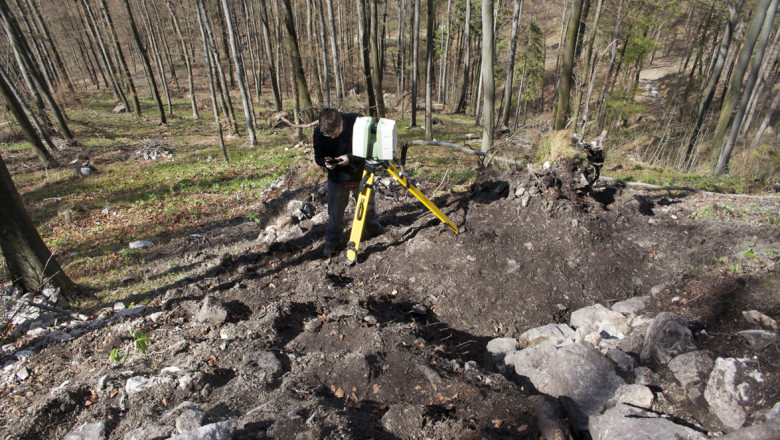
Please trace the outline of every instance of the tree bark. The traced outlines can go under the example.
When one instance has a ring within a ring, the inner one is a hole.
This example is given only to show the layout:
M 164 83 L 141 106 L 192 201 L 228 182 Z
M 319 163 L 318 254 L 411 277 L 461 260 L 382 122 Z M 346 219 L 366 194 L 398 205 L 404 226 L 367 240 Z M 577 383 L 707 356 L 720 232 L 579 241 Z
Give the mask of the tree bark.
M 136 116 L 141 116 L 141 107 L 137 91 L 120 44 L 116 32 L 110 13 L 105 0 L 100 0 L 100 7 L 110 32 L 119 63 L 130 91 Z M 82 0 L 86 4 L 86 0 Z
M 360 47 L 360 59 L 363 72 L 363 76 L 365 80 L 365 86 L 368 97 L 369 105 L 369 112 L 372 117 L 377 118 L 377 108 L 370 65 L 370 53 L 369 42 L 370 24 L 369 22 L 370 18 L 367 13 L 367 9 L 366 0 L 356 0 L 356 4 L 358 25 L 358 36 Z
M 446 16 L 447 16 L 446 27 L 446 32 L 443 43 L 442 55 L 440 62 L 440 68 L 438 98 L 439 103 L 446 106 L 446 93 L 445 93 L 447 78 L 447 65 L 450 37 L 450 25 L 451 19 L 450 15 L 451 7 L 451 0 L 448 0 Z
M 583 0 L 573 0 L 571 12 L 566 33 L 565 44 L 562 60 L 557 102 L 553 125 L 553 130 L 563 130 L 566 126 L 570 111 L 569 107 L 572 82 L 573 66 L 576 53 L 578 30 L 583 3 Z
M 466 13 L 465 12 L 464 34 L 463 39 L 464 43 L 463 74 L 459 97 L 453 110 L 456 113 L 460 113 L 464 109 L 469 80 L 470 50 L 470 28 L 471 12 L 470 1 L 465 1 Z
M 410 127 L 414 127 L 417 126 L 417 110 L 418 80 L 419 36 L 420 4 L 420 0 L 414 0 L 414 10 L 412 32 L 412 70 L 411 87 L 410 110 Z
M 332 62 L 334 68 L 334 72 L 336 92 L 336 102 L 340 105 L 344 97 L 344 79 L 341 72 L 339 54 L 338 56 L 336 29 L 333 10 L 332 0 L 326 0 L 326 4 L 328 17 L 328 23 L 330 47 Z
M 199 114 L 197 106 L 194 84 L 192 65 L 192 56 L 191 49 L 185 39 L 180 27 L 172 5 L 170 0 L 167 0 L 166 3 L 169 10 L 176 34 L 179 39 L 182 50 L 182 54 L 185 60 L 188 78 L 188 86 L 193 120 L 199 120 Z
M 369 37 L 371 56 L 371 65 L 374 73 L 371 76 L 377 108 L 377 117 L 384 118 L 386 112 L 383 94 L 382 83 L 382 70 L 381 55 L 379 41 L 379 29 L 377 7 L 377 0 L 368 0 L 369 4 L 370 26 L 370 39 Z
M 324 14 L 325 12 L 323 8 L 322 0 L 317 0 L 319 24 L 319 36 L 321 43 L 321 55 L 323 70 L 325 98 L 325 107 L 331 107 L 330 79 L 329 74 L 327 50 L 327 41 Z
M 481 151 L 488 152 L 492 147 L 494 136 L 494 113 L 495 93 L 494 72 L 493 74 L 494 60 L 493 4 L 492 0 L 482 0 L 482 64 L 481 68 L 483 81 L 482 82 L 484 92 L 483 99 L 483 112 L 482 119 L 483 131 L 481 147 Z
M 236 71 L 236 77 L 241 94 L 242 102 L 250 140 L 250 146 L 255 147 L 257 144 L 253 121 L 253 117 L 249 102 L 249 98 L 244 81 L 244 74 L 240 59 L 233 22 L 227 0 L 222 0 L 230 46 Z

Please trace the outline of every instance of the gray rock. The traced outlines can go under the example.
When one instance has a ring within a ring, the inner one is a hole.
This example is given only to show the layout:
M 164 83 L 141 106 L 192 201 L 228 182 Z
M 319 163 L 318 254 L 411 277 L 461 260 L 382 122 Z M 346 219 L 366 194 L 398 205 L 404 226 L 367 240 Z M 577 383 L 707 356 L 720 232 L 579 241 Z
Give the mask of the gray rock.
M 527 377 L 539 392 L 555 397 L 569 397 L 563 403 L 572 402 L 577 406 L 567 408 L 573 425 L 581 429 L 587 429 L 587 417 L 598 413 L 606 402 L 612 397 L 616 389 L 625 382 L 617 375 L 611 363 L 590 345 L 579 343 L 557 348 L 547 342 L 538 346 L 513 353 L 506 357 L 506 366 L 513 366 L 519 376 Z
M 134 376 L 129 378 L 125 384 L 125 392 L 130 396 L 165 387 L 166 388 L 173 388 L 177 382 L 173 379 L 165 377 L 155 377 L 147 378 L 143 376 Z
M 186 433 L 198 429 L 202 424 L 205 414 L 203 410 L 199 408 L 188 408 L 181 412 L 181 414 L 176 418 L 175 423 L 176 431 L 179 433 Z
M 105 422 L 101 421 L 99 422 L 86 423 L 66 434 L 63 440 L 97 440 L 105 438 Z
M 308 321 L 304 324 L 304 327 L 305 331 L 310 332 L 315 332 L 319 330 L 323 325 L 323 321 L 321 319 L 317 318 L 313 318 Z
M 643 348 L 640 354 L 640 358 L 644 363 L 651 362 L 656 362 L 662 364 L 666 364 L 675 356 L 694 350 L 695 346 L 693 342 L 692 333 L 688 326 L 688 322 L 682 317 L 676 314 L 669 312 L 663 312 L 658 314 L 653 322 L 648 329 L 645 338 Z
M 270 382 L 277 378 L 282 373 L 282 365 L 274 353 L 267 351 L 251 351 L 244 354 L 242 361 L 239 367 L 240 374 L 254 376 L 265 382 Z
M 231 440 L 234 429 L 234 424 L 228 421 L 210 424 L 203 426 L 195 430 L 177 435 L 170 438 L 170 440 Z
M 696 384 L 705 382 L 713 368 L 714 362 L 709 353 L 704 351 L 694 351 L 688 353 L 682 354 L 675 357 L 668 363 L 668 367 L 682 386 L 687 389 Z
M 621 350 L 616 348 L 607 350 L 606 355 L 620 370 L 625 372 L 629 372 L 633 371 L 635 364 L 634 358 L 629 355 Z
M 146 307 L 145 305 L 137 305 L 132 307 L 124 309 L 119 310 L 113 315 L 112 319 L 116 319 L 126 317 L 136 317 L 141 315 L 145 311 Z
M 155 424 L 152 425 L 140 427 L 128 432 L 124 435 L 123 440 L 163 440 L 169 438 L 173 432 L 174 428 L 170 426 Z
M 516 351 L 518 346 L 518 341 L 514 338 L 496 338 L 489 341 L 487 345 L 487 350 L 489 354 L 491 363 L 494 368 L 500 371 L 505 368 L 504 358 L 509 353 Z
M 626 353 L 639 354 L 642 350 L 644 344 L 644 340 L 646 331 L 646 328 L 643 332 L 638 330 L 633 331 L 628 335 L 624 338 L 619 341 L 617 348 Z
M 780 419 L 776 419 L 764 423 L 740 429 L 718 438 L 720 440 L 775 440 L 778 438 L 780 431 Z
M 150 241 L 140 240 L 136 240 L 138 241 L 133 241 L 128 244 L 130 245 L 128 245 L 130 249 L 136 249 L 149 248 L 154 246 L 154 243 Z
M 770 317 L 762 313 L 755 310 L 751 310 L 749 311 L 743 311 L 742 313 L 746 320 L 751 324 L 760 326 L 766 329 L 769 329 L 773 331 L 778 331 L 778 325 L 776 321 Z
M 223 306 L 219 300 L 217 300 L 210 296 L 206 296 L 202 302 L 201 307 L 197 316 L 197 321 L 210 324 L 220 324 L 226 321 L 228 313 L 227 309 Z
M 728 429 L 734 430 L 740 428 L 745 422 L 747 414 L 742 404 L 744 400 L 742 392 L 745 388 L 746 383 L 738 383 L 738 373 L 742 373 L 743 369 L 738 360 L 731 358 L 717 358 L 706 387 L 704 396 L 711 410 Z
M 608 403 L 608 406 L 613 406 L 617 404 L 622 403 L 646 409 L 651 409 L 654 399 L 654 394 L 647 386 L 639 384 L 624 384 L 619 387 Z
M 609 335 L 621 338 L 628 334 L 630 330 L 626 316 L 621 313 L 609 309 L 599 304 L 577 310 L 572 313 L 570 321 L 571 326 L 579 330 L 583 329 L 588 332 L 607 332 Z
M 402 439 L 407 439 L 416 438 L 419 434 L 423 426 L 425 409 L 422 405 L 400 404 L 390 406 L 390 407 L 381 420 L 382 427 L 388 432 Z
M 640 297 L 635 297 L 622 301 L 616 303 L 612 306 L 612 310 L 626 315 L 636 315 L 644 310 L 650 302 L 651 298 L 650 296 L 638 296 Z
M 676 424 L 668 419 L 660 417 L 655 413 L 632 407 L 626 404 L 621 403 L 603 413 L 602 415 L 590 416 L 589 431 L 594 440 L 632 439 L 653 440 L 666 440 L 670 439 L 687 440 L 702 440 L 707 437 L 690 428 Z
M 668 291 L 668 287 L 666 284 L 662 283 L 656 285 L 652 287 L 650 292 L 652 297 L 655 298 L 664 293 Z
M 573 342 L 575 335 L 574 329 L 565 324 L 549 324 L 544 326 L 530 329 L 525 332 L 519 337 L 518 341 L 521 347 L 526 348 L 531 348 L 545 341 L 548 341 L 557 346 Z
M 649 385 L 654 384 L 657 379 L 657 374 L 650 369 L 643 366 L 639 366 L 634 369 L 634 381 L 636 384 Z
M 756 351 L 761 351 L 770 345 L 778 342 L 778 335 L 777 333 L 764 330 L 745 330 L 737 333 L 740 336 L 747 341 L 750 347 Z
M 74 338 L 70 334 L 59 330 L 55 330 L 46 335 L 43 342 L 43 345 L 46 346 L 56 343 L 64 342 L 72 340 Z
M 19 368 L 20 369 L 16 372 L 16 376 L 19 381 L 24 381 L 29 378 L 30 374 L 29 375 L 29 370 L 25 367 L 23 366 Z

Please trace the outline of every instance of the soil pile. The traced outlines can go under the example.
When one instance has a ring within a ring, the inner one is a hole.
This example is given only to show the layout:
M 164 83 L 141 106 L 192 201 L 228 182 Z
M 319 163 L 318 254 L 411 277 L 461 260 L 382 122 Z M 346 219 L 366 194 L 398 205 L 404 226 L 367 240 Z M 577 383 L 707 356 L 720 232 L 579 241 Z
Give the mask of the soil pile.
M 148 305 L 98 312 L 87 323 L 46 321 L 45 316 L 19 325 L 19 340 L 3 347 L 5 367 L 0 388 L 3 436 L 17 438 L 60 438 L 80 427 L 100 439 L 159 438 L 209 430 L 210 438 L 306 438 L 539 438 L 537 390 L 515 377 L 497 372 L 487 351 L 488 342 L 499 337 L 517 338 L 529 329 L 551 323 L 568 323 L 573 311 L 596 304 L 607 306 L 632 297 L 654 294 L 647 307 L 648 316 L 669 310 L 685 317 L 696 332 L 704 328 L 709 336 L 696 343 L 717 357 L 754 358 L 763 368 L 761 399 L 752 401 L 747 423 L 753 424 L 780 399 L 777 343 L 756 351 L 735 333 L 750 327 L 741 312 L 755 309 L 776 320 L 780 317 L 775 266 L 780 243 L 776 226 L 763 213 L 778 216 L 778 198 L 751 199 L 744 215 L 724 223 L 720 216 L 702 217 L 703 206 L 723 206 L 725 199 L 706 195 L 653 195 L 612 186 L 590 192 L 579 186 L 573 169 L 561 168 L 531 172 L 484 172 L 471 192 L 437 197 L 434 201 L 462 231 L 456 236 L 402 187 L 383 177 L 377 186 L 376 207 L 387 232 L 362 243 L 356 266 L 345 266 L 341 257 L 322 259 L 326 201 L 321 187 L 269 193 L 264 229 L 250 222 L 217 226 L 182 244 L 181 253 L 150 269 L 152 277 L 174 264 L 192 267 L 189 278 L 150 294 Z M 678 418 L 703 434 L 724 429 L 720 422 L 689 404 L 679 386 L 653 387 L 658 410 Z M 146 353 L 134 352 L 131 330 L 141 330 L 153 340 Z M 225 253 L 217 244 L 226 236 L 248 238 L 240 251 Z M 659 383 L 675 383 L 665 367 L 658 367 Z M 121 362 L 108 361 L 112 350 L 129 355 Z M 433 194 L 433 186 L 419 185 L 424 194 Z

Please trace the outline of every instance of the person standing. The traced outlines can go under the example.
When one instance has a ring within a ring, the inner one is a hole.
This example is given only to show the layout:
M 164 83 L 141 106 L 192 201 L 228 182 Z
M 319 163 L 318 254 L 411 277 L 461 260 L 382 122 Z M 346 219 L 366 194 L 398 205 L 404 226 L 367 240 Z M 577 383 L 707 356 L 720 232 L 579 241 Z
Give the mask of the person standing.
M 364 167 L 365 159 L 351 154 L 352 146 L 353 127 L 356 119 L 362 115 L 355 113 L 341 113 L 333 108 L 325 108 L 320 112 L 318 126 L 314 128 L 313 139 L 314 158 L 316 164 L 327 169 L 328 181 L 327 201 L 329 218 L 326 228 L 325 246 L 323 252 L 324 257 L 331 257 L 338 253 L 342 245 L 344 217 L 350 194 L 357 201 Z M 381 234 L 383 229 L 375 212 L 373 198 L 369 204 L 364 233 L 364 238 L 368 238 Z

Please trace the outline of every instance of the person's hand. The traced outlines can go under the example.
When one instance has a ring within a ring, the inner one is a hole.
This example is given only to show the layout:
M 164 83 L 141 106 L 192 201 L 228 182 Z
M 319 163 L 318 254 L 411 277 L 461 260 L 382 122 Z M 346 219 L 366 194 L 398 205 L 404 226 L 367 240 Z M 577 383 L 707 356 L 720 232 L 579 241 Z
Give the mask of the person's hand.
M 338 160 L 331 157 L 326 157 L 324 158 L 325 166 L 328 169 L 335 169 L 338 163 Z
M 335 158 L 335 160 L 339 162 L 338 163 L 337 165 L 342 166 L 347 166 L 350 162 L 349 158 L 347 154 L 345 154 L 343 155 Z

